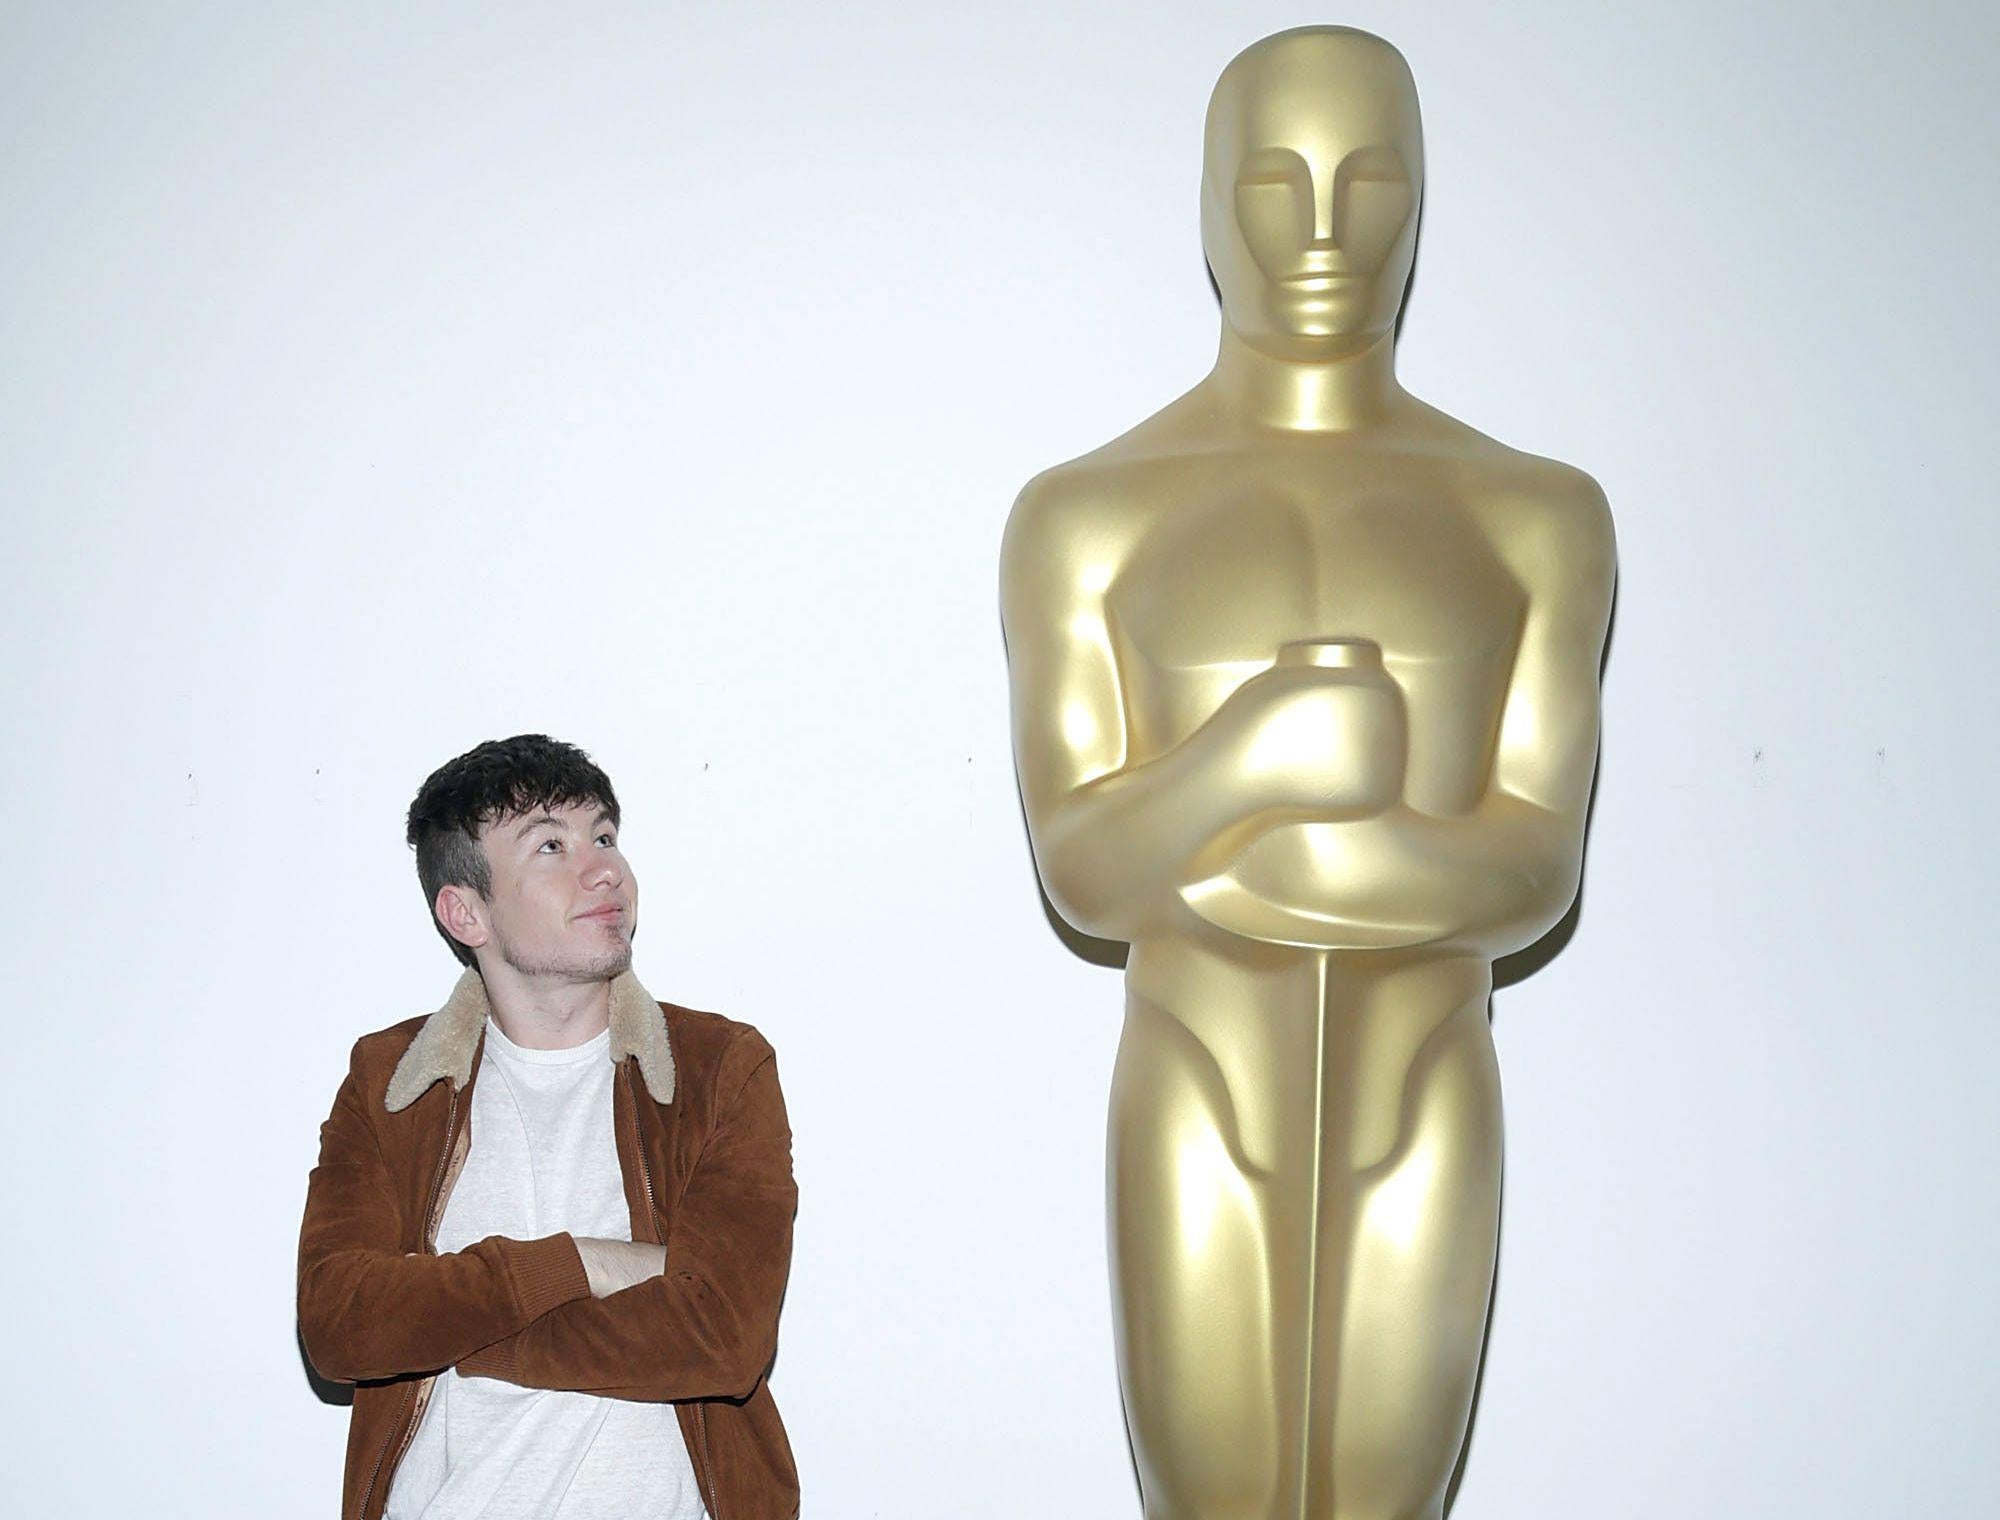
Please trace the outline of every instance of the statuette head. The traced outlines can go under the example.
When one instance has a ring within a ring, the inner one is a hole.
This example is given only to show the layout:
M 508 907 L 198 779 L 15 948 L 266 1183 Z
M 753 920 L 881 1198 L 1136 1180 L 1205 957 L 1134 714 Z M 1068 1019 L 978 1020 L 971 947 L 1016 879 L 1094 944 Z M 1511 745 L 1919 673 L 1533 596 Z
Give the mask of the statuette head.
M 1228 64 L 1215 87 L 1207 113 L 1202 198 L 1203 245 L 1222 298 L 1225 322 L 1254 347 L 1276 358 L 1331 361 L 1368 347 L 1393 332 L 1414 257 L 1423 172 L 1421 125 L 1414 81 L 1402 55 L 1382 38 L 1350 28 L 1310 27 L 1279 33 L 1255 43 Z

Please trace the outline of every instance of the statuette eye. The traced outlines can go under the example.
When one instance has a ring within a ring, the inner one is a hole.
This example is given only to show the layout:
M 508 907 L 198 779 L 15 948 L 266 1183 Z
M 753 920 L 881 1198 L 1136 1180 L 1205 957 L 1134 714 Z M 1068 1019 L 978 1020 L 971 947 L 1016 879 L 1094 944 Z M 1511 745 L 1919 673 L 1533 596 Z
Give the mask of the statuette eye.
M 1364 181 L 1392 182 L 1407 185 L 1408 175 L 1400 154 L 1394 148 L 1386 146 L 1372 146 L 1351 151 L 1341 160 L 1338 171 L 1339 181 L 1349 183 Z
M 1259 150 L 1246 158 L 1238 172 L 1235 197 L 1237 220 L 1252 247 L 1266 250 L 1266 257 L 1280 254 L 1281 249 L 1311 240 L 1315 199 L 1310 168 L 1302 156 L 1292 149 L 1274 147 Z
M 1301 155 L 1292 149 L 1274 147 L 1258 150 L 1246 158 L 1236 180 L 1240 187 L 1281 186 L 1289 188 L 1310 188 L 1310 169 Z

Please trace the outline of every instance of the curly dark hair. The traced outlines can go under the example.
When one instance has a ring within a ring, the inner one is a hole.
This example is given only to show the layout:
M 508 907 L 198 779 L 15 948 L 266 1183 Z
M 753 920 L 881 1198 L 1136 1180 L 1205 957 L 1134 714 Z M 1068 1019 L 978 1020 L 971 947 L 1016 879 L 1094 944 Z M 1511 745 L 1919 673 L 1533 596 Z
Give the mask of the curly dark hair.
M 527 734 L 482 743 L 440 767 L 424 781 L 408 811 L 406 837 L 416 856 L 417 873 L 437 932 L 463 966 L 475 965 L 472 949 L 455 939 L 434 915 L 438 892 L 447 884 L 473 889 L 485 900 L 493 889 L 490 865 L 478 838 L 481 827 L 537 809 L 596 802 L 608 813 L 614 826 L 620 823 L 620 809 L 608 777 L 582 749 L 540 734 Z

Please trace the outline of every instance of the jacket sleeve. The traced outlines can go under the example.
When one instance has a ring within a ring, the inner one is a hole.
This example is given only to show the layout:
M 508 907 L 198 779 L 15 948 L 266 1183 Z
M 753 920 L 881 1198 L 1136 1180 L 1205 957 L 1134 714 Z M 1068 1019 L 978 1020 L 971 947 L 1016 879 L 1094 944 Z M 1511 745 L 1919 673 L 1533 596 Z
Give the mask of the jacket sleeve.
M 314 1368 L 328 1379 L 351 1382 L 439 1370 L 494 1339 L 508 1335 L 560 1304 L 589 1295 L 589 1281 L 573 1239 L 567 1232 L 525 1241 L 495 1234 L 454 1253 L 402 1251 L 402 1223 L 390 1177 L 362 1091 L 359 1043 L 322 1131 L 318 1163 L 310 1174 L 298 1256 L 297 1312 L 301 1337 Z
M 456 1364 L 461 1375 L 491 1377 L 529 1387 L 581 1391 L 638 1401 L 748 1396 L 775 1357 L 778 1317 L 789 1269 L 796 1190 L 791 1167 L 791 1136 L 772 1049 L 754 1030 L 735 1042 L 755 1064 L 722 1111 L 669 1224 L 664 1273 L 608 1297 L 570 1302 Z

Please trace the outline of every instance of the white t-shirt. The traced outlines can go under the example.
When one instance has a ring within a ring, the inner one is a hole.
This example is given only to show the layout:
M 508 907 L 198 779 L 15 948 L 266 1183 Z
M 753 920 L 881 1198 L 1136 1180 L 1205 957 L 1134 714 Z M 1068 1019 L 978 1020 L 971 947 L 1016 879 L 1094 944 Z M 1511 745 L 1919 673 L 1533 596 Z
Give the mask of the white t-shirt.
M 446 1369 L 438 1376 L 418 1430 L 395 1474 L 385 1514 L 388 1520 L 700 1520 L 705 1513 L 672 1403 L 622 1400 L 573 1391 L 538 1390 Z M 629 1241 L 631 1225 L 613 1137 L 612 1082 L 608 1029 L 584 1045 L 557 1051 L 518 1047 L 490 1019 L 469 1115 L 471 1147 L 438 1226 L 437 1250 L 455 1251 L 495 1233 L 528 1240 L 556 1232 Z

